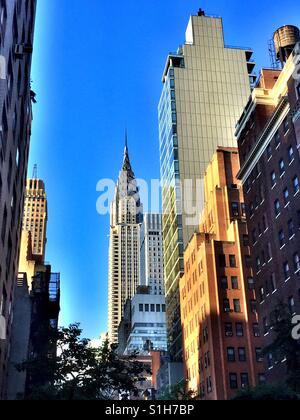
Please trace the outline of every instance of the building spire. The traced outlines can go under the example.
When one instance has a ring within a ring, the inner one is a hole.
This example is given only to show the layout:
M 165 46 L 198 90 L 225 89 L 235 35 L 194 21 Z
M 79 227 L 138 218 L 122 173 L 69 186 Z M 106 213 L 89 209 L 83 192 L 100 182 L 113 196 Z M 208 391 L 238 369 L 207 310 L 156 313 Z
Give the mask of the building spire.
M 125 152 L 127 149 L 127 154 L 128 152 L 128 132 L 126 127 L 125 132 Z
M 126 127 L 125 134 L 125 142 L 124 157 L 122 169 L 122 171 L 126 171 L 128 174 L 129 178 L 133 179 L 134 177 L 134 173 L 133 173 L 130 161 L 128 147 L 128 136 L 127 129 Z
M 32 180 L 33 179 L 38 179 L 38 168 L 37 164 L 35 164 L 33 170 Z

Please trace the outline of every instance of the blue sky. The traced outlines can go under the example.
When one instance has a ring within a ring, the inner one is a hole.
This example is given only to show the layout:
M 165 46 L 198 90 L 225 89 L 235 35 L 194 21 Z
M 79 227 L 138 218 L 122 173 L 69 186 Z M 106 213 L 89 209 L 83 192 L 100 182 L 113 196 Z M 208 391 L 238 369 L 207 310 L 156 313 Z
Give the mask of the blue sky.
M 38 102 L 34 107 L 34 117 L 29 170 L 30 177 L 33 165 L 37 162 L 39 175 L 46 183 L 49 205 L 47 260 L 51 262 L 54 271 L 61 271 L 62 291 L 62 307 L 60 323 L 64 325 L 80 320 L 86 337 L 95 337 L 107 330 L 107 273 L 109 218 L 96 214 L 96 202 L 99 195 L 96 190 L 96 183 L 103 178 L 116 178 L 121 165 L 124 143 L 124 129 L 128 127 L 130 156 L 137 177 L 148 180 L 159 177 L 159 163 L 157 106 L 161 90 L 161 77 L 167 53 L 176 50 L 179 44 L 183 43 L 186 26 L 190 15 L 196 13 L 200 6 L 209 14 L 223 16 L 226 44 L 253 47 L 258 67 L 270 65 L 267 43 L 276 28 L 284 24 L 300 24 L 299 3 L 295 0 L 272 0 L 246 2 L 222 0 L 211 1 L 179 0 L 129 0 L 125 1 L 91 0 L 38 0 L 38 6 L 32 79 Z

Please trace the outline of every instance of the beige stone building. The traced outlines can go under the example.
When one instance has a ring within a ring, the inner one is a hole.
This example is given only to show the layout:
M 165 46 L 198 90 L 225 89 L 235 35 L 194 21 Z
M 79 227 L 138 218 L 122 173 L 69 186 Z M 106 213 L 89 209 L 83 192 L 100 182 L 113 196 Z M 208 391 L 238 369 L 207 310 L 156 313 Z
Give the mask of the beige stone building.
M 47 212 L 47 199 L 44 182 L 38 179 L 28 179 L 26 185 L 24 209 L 23 220 L 23 232 L 30 232 L 31 236 L 33 253 L 37 256 L 40 256 L 44 261 L 46 244 L 46 232 L 48 215 Z

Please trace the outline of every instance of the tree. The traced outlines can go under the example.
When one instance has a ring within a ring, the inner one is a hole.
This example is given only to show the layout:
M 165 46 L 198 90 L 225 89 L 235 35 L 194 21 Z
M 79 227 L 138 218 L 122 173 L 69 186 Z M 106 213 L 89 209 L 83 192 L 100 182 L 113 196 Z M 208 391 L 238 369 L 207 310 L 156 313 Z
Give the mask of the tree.
M 128 399 L 131 394 L 137 395 L 138 390 L 137 386 L 139 382 L 144 380 L 145 373 L 149 373 L 149 368 L 136 361 L 136 356 L 126 357 L 118 357 L 115 346 L 111 345 L 106 341 L 101 348 L 91 348 L 89 339 L 81 338 L 82 331 L 78 323 L 65 328 L 61 328 L 53 338 L 57 342 L 58 354 L 55 358 L 46 361 L 38 360 L 30 360 L 19 366 L 19 370 L 27 370 L 27 376 L 36 378 L 40 376 L 42 378 L 52 376 L 54 381 L 36 387 L 32 387 L 26 399 L 37 400 L 99 400 Z
M 300 343 L 292 337 L 292 331 L 293 327 L 292 322 L 292 316 L 289 307 L 283 303 L 279 303 L 275 308 L 271 315 L 271 325 L 275 338 L 273 342 L 264 349 L 264 355 L 271 354 L 279 361 L 286 359 L 287 379 L 286 383 L 291 390 L 300 394 Z
M 159 398 L 159 400 L 172 401 L 178 401 L 176 400 L 187 401 L 192 400 L 196 398 L 196 393 L 192 391 L 186 389 L 186 383 L 185 381 L 181 381 L 181 382 L 167 389 L 166 390 Z
M 299 400 L 297 394 L 291 390 L 284 384 L 282 385 L 273 386 L 267 385 L 263 385 L 256 388 L 250 388 L 246 390 L 239 392 L 237 396 L 232 400 L 236 401 L 245 400 L 252 401 L 250 400 L 257 401 L 276 401 Z

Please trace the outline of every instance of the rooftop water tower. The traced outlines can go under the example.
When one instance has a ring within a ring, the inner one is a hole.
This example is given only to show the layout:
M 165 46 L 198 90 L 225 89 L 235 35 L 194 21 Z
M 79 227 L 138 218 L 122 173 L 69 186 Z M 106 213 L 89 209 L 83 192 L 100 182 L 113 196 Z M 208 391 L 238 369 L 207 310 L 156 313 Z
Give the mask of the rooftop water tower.
M 285 25 L 275 31 L 273 38 L 274 40 L 275 47 L 277 59 L 284 65 L 289 57 L 293 51 L 297 43 L 300 42 L 300 31 L 298 27 L 291 25 Z

